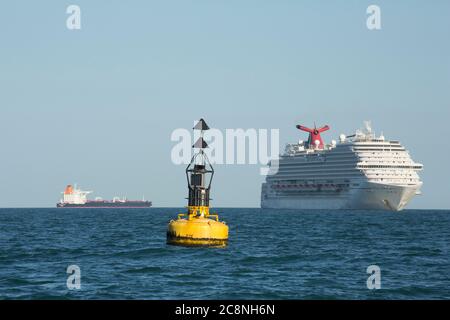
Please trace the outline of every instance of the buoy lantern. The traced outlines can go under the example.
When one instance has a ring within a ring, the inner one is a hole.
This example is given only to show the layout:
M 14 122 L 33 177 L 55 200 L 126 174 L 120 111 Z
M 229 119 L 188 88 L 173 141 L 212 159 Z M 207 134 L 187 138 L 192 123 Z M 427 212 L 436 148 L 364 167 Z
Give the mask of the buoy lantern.
M 194 152 L 190 163 L 186 169 L 186 174 L 189 191 L 187 213 L 183 213 L 179 214 L 177 220 L 171 220 L 168 226 L 167 235 L 167 243 L 171 245 L 192 246 L 208 246 L 221 247 L 227 245 L 228 237 L 228 227 L 225 222 L 219 220 L 218 214 L 210 214 L 209 207 L 211 183 L 214 174 L 214 170 L 207 156 L 203 150 L 209 147 L 203 138 L 204 131 L 209 130 L 208 126 L 204 120 L 200 119 L 193 129 L 200 131 L 200 138 L 196 141 L 192 147 Z

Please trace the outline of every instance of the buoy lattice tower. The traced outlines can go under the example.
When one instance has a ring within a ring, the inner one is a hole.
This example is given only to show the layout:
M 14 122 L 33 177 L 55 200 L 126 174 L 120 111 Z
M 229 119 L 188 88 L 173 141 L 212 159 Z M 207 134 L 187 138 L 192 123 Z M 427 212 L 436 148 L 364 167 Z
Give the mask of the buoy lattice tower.
M 188 202 L 187 213 L 182 213 L 178 215 L 178 219 L 170 221 L 167 232 L 167 243 L 173 245 L 196 246 L 226 246 L 228 239 L 228 227 L 223 221 L 219 221 L 218 214 L 210 214 L 210 194 L 212 179 L 214 175 L 214 170 L 204 150 L 208 146 L 204 139 L 204 131 L 209 130 L 208 126 L 204 120 L 200 119 L 193 129 L 200 131 L 200 136 L 192 147 L 194 152 L 190 162 L 186 169 L 186 174 L 188 189 Z

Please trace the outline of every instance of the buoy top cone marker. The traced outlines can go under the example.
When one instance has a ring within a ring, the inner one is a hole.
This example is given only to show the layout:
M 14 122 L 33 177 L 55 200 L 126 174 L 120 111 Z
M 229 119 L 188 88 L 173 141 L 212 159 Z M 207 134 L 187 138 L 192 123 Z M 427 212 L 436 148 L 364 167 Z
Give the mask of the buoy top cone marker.
M 167 243 L 172 245 L 193 246 L 226 246 L 228 239 L 228 227 L 223 221 L 219 221 L 218 214 L 210 214 L 209 210 L 210 192 L 212 179 L 214 175 L 214 170 L 207 156 L 203 150 L 209 147 L 203 137 L 205 131 L 210 129 L 204 119 L 200 119 L 193 129 L 200 131 L 200 137 L 192 146 L 194 152 L 190 163 L 186 169 L 187 182 L 189 191 L 187 213 L 183 213 L 179 214 L 177 220 L 171 220 L 168 226 L 167 235 Z

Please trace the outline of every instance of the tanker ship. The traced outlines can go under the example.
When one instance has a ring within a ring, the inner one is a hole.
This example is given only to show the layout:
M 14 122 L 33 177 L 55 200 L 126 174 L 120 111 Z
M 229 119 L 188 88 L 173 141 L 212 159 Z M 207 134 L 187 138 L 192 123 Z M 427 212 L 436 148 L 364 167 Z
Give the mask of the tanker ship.
M 56 204 L 57 208 L 148 208 L 152 206 L 152 201 L 143 200 L 128 200 L 125 198 L 114 197 L 113 200 L 104 200 L 98 197 L 94 200 L 88 200 L 87 195 L 93 192 L 91 191 L 84 191 L 76 187 L 68 184 L 63 193 L 63 198 Z
M 320 134 L 329 130 L 329 126 L 309 128 L 299 125 L 297 129 L 307 132 L 309 136 L 307 141 L 287 145 L 284 153 L 276 162 L 272 161 L 269 165 L 274 168 L 262 185 L 261 198 L 261 208 L 290 209 L 359 209 L 399 211 L 405 208 L 412 198 L 420 193 L 422 182 L 418 174 L 423 168 L 422 164 L 414 162 L 409 153 L 399 141 L 386 139 L 383 135 L 376 137 L 371 127 L 370 122 L 366 122 L 364 129 L 357 130 L 355 134 L 349 135 L 341 134 L 338 141 L 332 140 L 330 144 L 325 144 Z

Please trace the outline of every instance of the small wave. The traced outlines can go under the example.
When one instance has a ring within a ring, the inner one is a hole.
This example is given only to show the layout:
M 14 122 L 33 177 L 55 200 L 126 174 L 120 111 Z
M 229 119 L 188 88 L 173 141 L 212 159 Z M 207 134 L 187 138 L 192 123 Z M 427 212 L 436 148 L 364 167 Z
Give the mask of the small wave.
M 150 255 L 162 255 L 167 254 L 167 250 L 163 248 L 157 248 L 149 247 L 151 248 L 146 248 L 134 250 L 121 251 L 113 254 L 116 256 L 123 257 L 132 257 L 134 258 L 139 257 L 137 258 L 144 257 Z
M 136 273 L 156 273 L 165 271 L 160 267 L 154 266 L 149 266 L 147 267 L 135 268 L 126 270 L 126 271 L 124 272 L 133 274 Z

